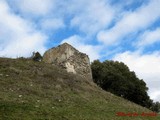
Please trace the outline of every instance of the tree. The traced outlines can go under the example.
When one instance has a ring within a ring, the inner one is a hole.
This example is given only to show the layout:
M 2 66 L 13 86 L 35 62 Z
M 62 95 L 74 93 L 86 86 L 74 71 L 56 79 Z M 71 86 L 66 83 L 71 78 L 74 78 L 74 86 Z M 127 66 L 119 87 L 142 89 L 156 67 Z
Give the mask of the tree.
M 151 110 L 158 113 L 160 112 L 160 103 L 158 102 L 154 102 L 152 105 Z
M 149 107 L 148 108 L 152 106 L 149 106 L 150 98 L 147 93 L 148 88 L 146 87 L 146 83 L 142 80 L 138 78 L 137 77 L 135 73 L 135 72 L 129 70 L 129 69 L 124 63 L 115 61 L 107 61 L 107 60 L 101 63 L 99 60 L 95 60 L 91 65 L 94 82 L 99 86 L 105 90 L 110 92 L 119 96 L 121 96 L 127 99 L 145 107 Z

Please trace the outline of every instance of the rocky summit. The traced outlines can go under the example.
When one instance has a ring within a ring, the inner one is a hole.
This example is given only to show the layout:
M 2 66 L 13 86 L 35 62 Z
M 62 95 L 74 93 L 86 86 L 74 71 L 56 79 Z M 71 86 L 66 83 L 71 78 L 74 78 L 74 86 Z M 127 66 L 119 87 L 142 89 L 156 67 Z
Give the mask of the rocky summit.
M 45 52 L 43 56 L 43 60 L 45 63 L 49 63 L 54 65 L 58 65 L 58 66 L 67 70 L 67 72 L 72 72 L 70 73 L 77 74 L 83 76 L 88 79 L 92 79 L 92 75 L 90 65 L 90 61 L 88 55 L 85 54 L 80 52 L 73 47 L 67 43 L 63 43 L 63 44 L 56 47 L 52 48 Z

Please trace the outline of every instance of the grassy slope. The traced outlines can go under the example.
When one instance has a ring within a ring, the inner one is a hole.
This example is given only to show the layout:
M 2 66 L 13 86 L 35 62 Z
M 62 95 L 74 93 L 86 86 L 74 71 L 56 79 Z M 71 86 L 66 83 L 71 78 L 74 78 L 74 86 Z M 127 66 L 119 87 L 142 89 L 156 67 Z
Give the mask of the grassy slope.
M 146 109 L 112 94 L 104 91 L 99 88 L 93 83 L 88 81 L 81 77 L 66 73 L 65 71 L 60 69 L 55 66 L 50 66 L 52 65 L 36 62 L 30 60 L 20 59 L 15 60 L 11 59 L 0 58 L 0 120 L 62 120 L 153 120 L 159 120 L 160 117 L 124 117 L 116 116 L 116 112 L 134 112 L 138 113 L 147 112 L 151 112 Z

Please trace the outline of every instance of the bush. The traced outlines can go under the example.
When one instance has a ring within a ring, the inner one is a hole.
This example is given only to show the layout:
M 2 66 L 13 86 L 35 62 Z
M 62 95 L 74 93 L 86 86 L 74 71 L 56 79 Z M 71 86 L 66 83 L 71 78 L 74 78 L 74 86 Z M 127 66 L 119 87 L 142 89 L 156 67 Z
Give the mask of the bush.
M 33 54 L 32 59 L 35 61 L 41 61 L 42 59 L 42 57 L 40 53 L 38 52 L 35 53 L 34 51 Z

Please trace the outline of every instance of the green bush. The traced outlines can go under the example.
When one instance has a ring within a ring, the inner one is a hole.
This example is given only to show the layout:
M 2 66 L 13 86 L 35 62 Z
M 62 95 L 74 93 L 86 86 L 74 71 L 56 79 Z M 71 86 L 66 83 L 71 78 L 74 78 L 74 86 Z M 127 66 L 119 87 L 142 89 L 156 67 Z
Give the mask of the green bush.
M 42 59 L 42 57 L 40 53 L 38 52 L 34 53 L 33 51 L 33 55 L 32 59 L 35 61 L 41 61 Z

